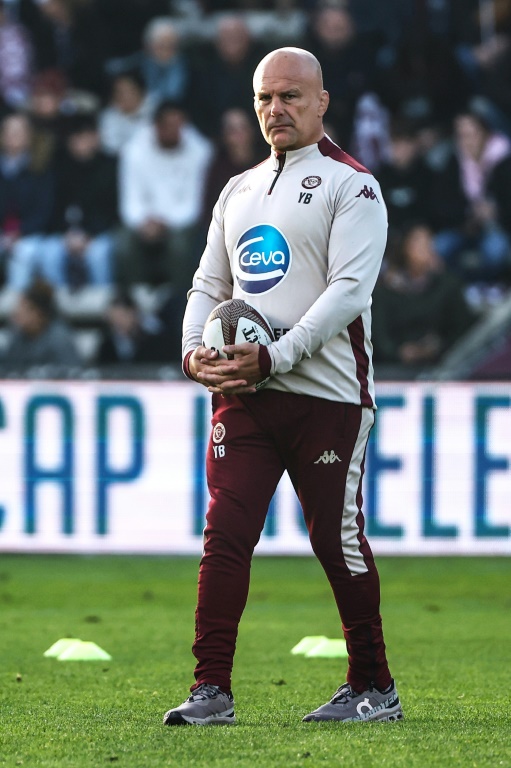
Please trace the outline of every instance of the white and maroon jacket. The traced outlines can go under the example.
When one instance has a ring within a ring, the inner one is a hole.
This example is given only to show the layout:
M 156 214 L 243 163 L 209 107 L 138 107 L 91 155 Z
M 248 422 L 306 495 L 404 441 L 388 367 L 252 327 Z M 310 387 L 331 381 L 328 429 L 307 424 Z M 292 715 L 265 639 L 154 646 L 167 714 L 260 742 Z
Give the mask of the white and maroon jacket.
M 274 330 L 277 340 L 267 347 L 270 356 L 260 355 L 263 363 L 267 362 L 271 375 L 267 388 L 375 407 L 371 340 L 371 296 L 379 271 L 386 241 L 387 213 L 378 183 L 370 173 L 325 136 L 318 143 L 280 155 L 273 153 L 263 163 L 231 179 L 222 192 L 214 210 L 206 247 L 190 291 L 183 326 L 183 355 L 185 359 L 201 342 L 203 327 L 209 313 L 220 302 L 232 297 L 243 299 L 263 314 Z

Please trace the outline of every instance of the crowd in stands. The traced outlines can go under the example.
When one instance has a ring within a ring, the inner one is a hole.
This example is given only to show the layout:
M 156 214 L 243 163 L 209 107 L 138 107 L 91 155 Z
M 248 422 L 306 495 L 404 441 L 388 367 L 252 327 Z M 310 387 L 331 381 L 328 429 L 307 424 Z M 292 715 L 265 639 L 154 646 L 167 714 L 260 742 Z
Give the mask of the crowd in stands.
M 106 291 L 101 331 L 88 363 L 98 365 L 153 363 L 162 365 L 179 362 L 179 327 L 188 289 L 203 248 L 212 207 L 228 178 L 260 162 L 267 154 L 253 114 L 252 74 L 263 54 L 280 45 L 296 45 L 312 51 L 319 58 L 331 100 L 326 123 L 327 134 L 378 177 L 389 212 L 389 244 L 375 294 L 373 328 L 376 364 L 397 364 L 411 373 L 438 362 L 488 305 L 509 294 L 511 283 L 511 0 L 350 0 L 0 0 L 0 288 L 14 297 L 9 329 L 0 363 L 17 366 L 56 361 L 75 367 L 85 363 L 74 346 L 72 329 L 59 318 L 59 296 L 62 290 L 77 296 L 91 286 Z M 148 284 L 159 298 L 149 313 L 136 301 L 134 287 Z

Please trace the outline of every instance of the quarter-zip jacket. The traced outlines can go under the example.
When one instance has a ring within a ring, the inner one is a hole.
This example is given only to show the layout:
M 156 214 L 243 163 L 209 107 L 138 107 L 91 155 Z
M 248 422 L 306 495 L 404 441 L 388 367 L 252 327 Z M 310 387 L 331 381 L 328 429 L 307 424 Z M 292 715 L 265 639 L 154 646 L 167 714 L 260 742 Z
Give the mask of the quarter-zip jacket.
M 280 155 L 273 154 L 261 164 L 231 179 L 222 192 L 214 209 L 206 246 L 189 292 L 183 327 L 183 356 L 200 345 L 204 324 L 211 310 L 220 302 L 230 298 L 242 298 L 263 314 L 274 329 L 276 340 L 267 347 L 271 360 L 271 376 L 267 388 L 375 407 L 371 340 L 371 296 L 379 271 L 386 241 L 387 213 L 378 183 L 370 173 L 325 136 L 318 143 Z

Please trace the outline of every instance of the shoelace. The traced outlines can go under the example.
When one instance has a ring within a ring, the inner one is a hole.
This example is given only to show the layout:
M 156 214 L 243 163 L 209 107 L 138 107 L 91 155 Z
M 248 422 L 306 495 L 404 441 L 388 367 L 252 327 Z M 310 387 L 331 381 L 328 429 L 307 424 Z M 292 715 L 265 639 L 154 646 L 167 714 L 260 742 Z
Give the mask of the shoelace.
M 348 703 L 348 702 L 357 695 L 355 693 L 349 684 L 344 684 L 338 688 L 331 700 L 332 703 L 335 704 L 339 703 L 344 704 Z
M 188 700 L 191 701 L 204 700 L 209 698 L 213 698 L 218 695 L 219 691 L 219 687 L 209 684 L 203 684 L 194 690 Z

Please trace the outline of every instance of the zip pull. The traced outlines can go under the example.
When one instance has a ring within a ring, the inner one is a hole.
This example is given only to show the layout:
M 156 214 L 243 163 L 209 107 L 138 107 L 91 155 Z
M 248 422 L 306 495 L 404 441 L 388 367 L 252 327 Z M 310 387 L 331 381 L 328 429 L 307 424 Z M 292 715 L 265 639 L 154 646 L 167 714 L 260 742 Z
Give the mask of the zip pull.
M 278 170 L 274 171 L 276 174 L 268 192 L 268 195 L 271 195 L 275 185 L 284 167 L 286 156 L 285 152 L 281 154 L 277 154 L 276 157 L 279 165 Z

